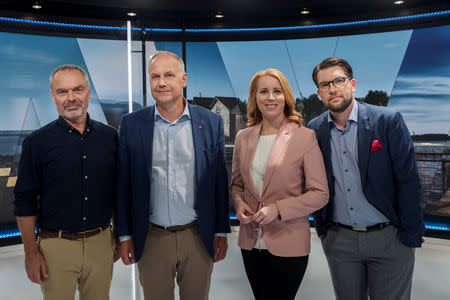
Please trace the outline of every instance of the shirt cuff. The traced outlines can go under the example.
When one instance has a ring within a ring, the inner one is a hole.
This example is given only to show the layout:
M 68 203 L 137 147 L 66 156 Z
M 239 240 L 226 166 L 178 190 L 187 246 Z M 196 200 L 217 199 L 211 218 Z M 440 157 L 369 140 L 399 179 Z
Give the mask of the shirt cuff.
M 215 233 L 215 236 L 223 237 L 227 237 L 228 235 L 228 233 Z
M 125 242 L 123 241 L 131 240 L 132 238 L 132 236 L 130 235 L 123 235 L 125 236 L 120 236 L 119 239 L 120 242 Z

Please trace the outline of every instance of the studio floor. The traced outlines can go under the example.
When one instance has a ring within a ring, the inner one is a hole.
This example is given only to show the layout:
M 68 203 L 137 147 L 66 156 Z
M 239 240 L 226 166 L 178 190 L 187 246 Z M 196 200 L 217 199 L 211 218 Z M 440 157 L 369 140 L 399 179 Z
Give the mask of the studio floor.
M 450 300 L 450 241 L 432 238 L 425 238 L 426 241 L 421 249 L 417 249 L 412 292 L 412 300 Z M 237 232 L 233 232 L 229 237 L 229 250 L 225 260 L 215 265 L 212 277 L 210 296 L 210 300 L 252 300 L 252 294 L 243 267 L 242 260 L 237 243 Z M 39 286 L 30 282 L 26 275 L 24 267 L 24 257 L 22 245 L 0 247 L 0 300 L 33 300 L 42 299 Z M 330 276 L 328 271 L 328 267 L 319 240 L 313 231 L 312 236 L 312 248 L 306 273 L 296 299 L 308 299 L 321 300 L 334 299 Z M 134 279 L 134 268 L 130 266 L 125 266 L 120 262 L 116 262 L 110 295 L 110 300 L 129 299 L 144 300 L 139 289 L 135 290 L 136 283 Z

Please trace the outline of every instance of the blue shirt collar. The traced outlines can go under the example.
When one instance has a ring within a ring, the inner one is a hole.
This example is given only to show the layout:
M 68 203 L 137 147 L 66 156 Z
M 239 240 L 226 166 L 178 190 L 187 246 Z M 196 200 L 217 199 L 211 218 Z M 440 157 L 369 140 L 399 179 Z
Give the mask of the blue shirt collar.
M 357 123 L 358 119 L 358 104 L 356 100 L 355 99 L 354 104 L 352 110 L 349 116 L 349 118 L 347 122 L 352 121 Z M 329 109 L 328 111 L 328 122 L 331 126 L 332 123 L 335 127 L 336 126 L 332 118 Z
M 179 118 L 173 122 L 170 122 L 163 117 L 160 113 L 155 103 L 155 122 L 161 120 L 162 120 L 169 123 L 175 123 L 179 121 L 180 120 L 185 120 L 185 119 L 189 120 L 190 118 L 190 114 L 187 101 L 184 99 L 183 99 L 185 107 L 183 112 Z

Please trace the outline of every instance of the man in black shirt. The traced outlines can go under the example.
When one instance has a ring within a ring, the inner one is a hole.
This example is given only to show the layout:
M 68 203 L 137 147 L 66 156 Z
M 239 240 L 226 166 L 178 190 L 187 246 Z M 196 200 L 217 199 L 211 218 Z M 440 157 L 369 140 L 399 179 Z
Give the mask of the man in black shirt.
M 73 299 L 78 284 L 80 300 L 97 300 L 108 299 L 113 266 L 115 241 L 112 237 L 109 224 L 111 219 L 115 194 L 116 160 L 117 134 L 115 129 L 91 119 L 87 113 L 90 95 L 90 88 L 87 73 L 78 66 L 64 65 L 55 69 L 50 77 L 51 95 L 58 111 L 59 118 L 29 135 L 24 141 L 19 166 L 18 180 L 15 189 L 15 213 L 24 244 L 26 270 L 30 281 L 40 284 L 45 299 Z M 37 223 L 38 242 L 36 244 L 35 223 Z

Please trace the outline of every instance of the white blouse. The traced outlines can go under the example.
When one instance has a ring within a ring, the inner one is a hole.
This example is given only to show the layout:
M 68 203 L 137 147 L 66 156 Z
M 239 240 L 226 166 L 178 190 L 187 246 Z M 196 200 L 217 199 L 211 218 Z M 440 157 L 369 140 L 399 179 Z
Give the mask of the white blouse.
M 273 134 L 274 135 L 260 135 L 259 139 L 250 172 L 257 192 L 260 197 L 261 197 L 265 173 L 267 162 L 271 152 L 273 144 L 277 135 Z M 262 229 L 261 226 L 257 232 L 256 231 L 257 236 L 254 247 L 258 249 L 267 249 L 263 237 Z

